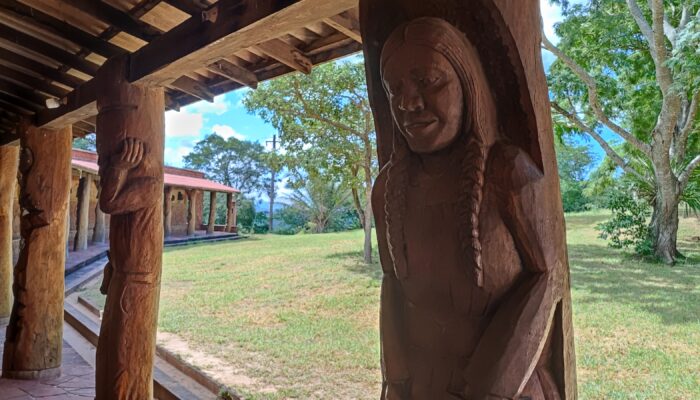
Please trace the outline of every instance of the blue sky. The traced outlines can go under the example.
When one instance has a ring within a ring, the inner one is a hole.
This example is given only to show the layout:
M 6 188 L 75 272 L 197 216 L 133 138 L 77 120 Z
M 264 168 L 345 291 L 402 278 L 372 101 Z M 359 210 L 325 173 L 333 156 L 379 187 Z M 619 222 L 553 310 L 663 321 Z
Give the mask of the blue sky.
M 233 137 L 263 143 L 271 138 L 276 132 L 274 128 L 255 116 L 247 113 L 241 101 L 248 89 L 243 89 L 216 97 L 213 103 L 201 101 L 182 108 L 180 112 L 168 111 L 166 115 L 166 141 L 165 160 L 167 165 L 176 166 L 183 166 L 183 157 L 191 151 L 196 143 L 212 133 L 216 133 L 225 138 Z M 540 0 L 545 30 L 546 35 L 555 43 L 559 41 L 554 32 L 554 24 L 562 19 L 560 7 L 550 4 L 548 0 Z M 554 60 L 554 56 L 545 51 L 542 55 L 546 69 Z M 585 142 L 590 143 L 596 154 L 602 159 L 602 149 L 588 138 Z M 609 138 L 612 134 L 604 135 Z

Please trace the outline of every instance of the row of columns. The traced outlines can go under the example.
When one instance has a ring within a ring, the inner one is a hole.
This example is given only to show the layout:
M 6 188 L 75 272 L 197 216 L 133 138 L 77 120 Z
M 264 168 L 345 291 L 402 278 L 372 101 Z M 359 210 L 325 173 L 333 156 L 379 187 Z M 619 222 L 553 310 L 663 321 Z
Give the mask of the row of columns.
M 197 206 L 196 202 L 198 190 L 191 189 L 186 192 L 188 199 L 187 228 L 187 236 L 195 236 L 196 225 Z M 166 238 L 172 235 L 172 203 L 173 187 L 166 187 L 164 190 L 164 232 Z M 232 193 L 227 193 L 227 211 L 225 232 L 232 232 L 236 224 L 236 205 Z M 210 235 L 215 232 L 217 193 L 212 191 L 210 194 L 210 205 L 206 233 Z

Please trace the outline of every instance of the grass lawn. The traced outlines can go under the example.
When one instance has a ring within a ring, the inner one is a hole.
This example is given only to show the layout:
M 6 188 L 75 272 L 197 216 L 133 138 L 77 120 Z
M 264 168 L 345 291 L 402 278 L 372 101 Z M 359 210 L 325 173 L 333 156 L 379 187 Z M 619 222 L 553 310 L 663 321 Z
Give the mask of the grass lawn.
M 259 236 L 243 241 L 169 249 L 165 253 L 159 330 L 178 335 L 192 350 L 209 356 L 203 365 L 215 360 L 227 364 L 238 377 L 236 389 L 250 399 L 378 399 L 379 382 L 378 310 L 380 278 L 379 265 L 365 266 L 361 260 L 362 231 L 336 234 L 284 236 Z M 690 259 L 674 268 L 647 263 L 606 247 L 604 242 L 596 238 L 595 224 L 605 219 L 605 214 L 594 212 L 567 216 L 567 226 L 572 284 L 580 399 L 694 399 L 700 397 L 700 242 L 692 238 L 700 235 L 698 219 L 684 219 L 679 234 L 679 246 Z M 85 294 L 101 303 L 101 298 L 93 287 Z M 219 368 L 216 363 L 202 366 L 211 369 Z

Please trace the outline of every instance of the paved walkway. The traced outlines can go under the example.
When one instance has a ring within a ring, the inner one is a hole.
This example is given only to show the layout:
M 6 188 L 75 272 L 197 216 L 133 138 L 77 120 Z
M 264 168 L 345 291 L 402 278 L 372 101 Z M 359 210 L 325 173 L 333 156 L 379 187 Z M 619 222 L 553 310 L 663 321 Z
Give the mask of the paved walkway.
M 95 394 L 94 385 L 95 380 L 94 370 L 65 340 L 63 346 L 62 373 L 61 377 L 44 380 L 20 380 L 0 379 L 0 398 L 4 400 L 32 400 L 36 399 L 47 400 L 79 400 L 94 399 Z M 7 319 L 0 319 L 0 343 L 4 343 Z M 3 351 L 0 345 L 0 359 Z

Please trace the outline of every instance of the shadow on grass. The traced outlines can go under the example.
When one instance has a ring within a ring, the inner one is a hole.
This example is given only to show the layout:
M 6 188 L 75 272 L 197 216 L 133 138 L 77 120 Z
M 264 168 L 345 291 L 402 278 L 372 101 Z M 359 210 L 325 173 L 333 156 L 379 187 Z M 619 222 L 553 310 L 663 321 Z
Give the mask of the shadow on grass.
M 328 259 L 338 261 L 349 271 L 358 274 L 364 275 L 381 282 L 383 274 L 379 262 L 379 255 L 375 249 L 372 256 L 372 263 L 368 265 L 364 261 L 364 255 L 363 251 L 358 251 L 334 253 L 325 257 Z
M 623 255 L 603 245 L 569 245 L 569 255 L 573 289 L 586 292 L 575 301 L 574 306 L 578 303 L 614 303 L 631 305 L 647 312 L 657 314 L 665 324 L 683 324 L 697 322 L 699 317 L 697 306 L 700 302 L 700 264 L 694 256 L 674 267 L 647 262 L 628 256 Z
M 209 247 L 226 244 L 231 244 L 262 240 L 261 238 L 253 236 L 248 236 L 239 239 L 233 240 L 222 241 L 214 242 L 203 242 L 171 246 L 164 247 L 164 252 L 176 252 L 182 250 L 186 250 L 194 248 L 205 247 Z

